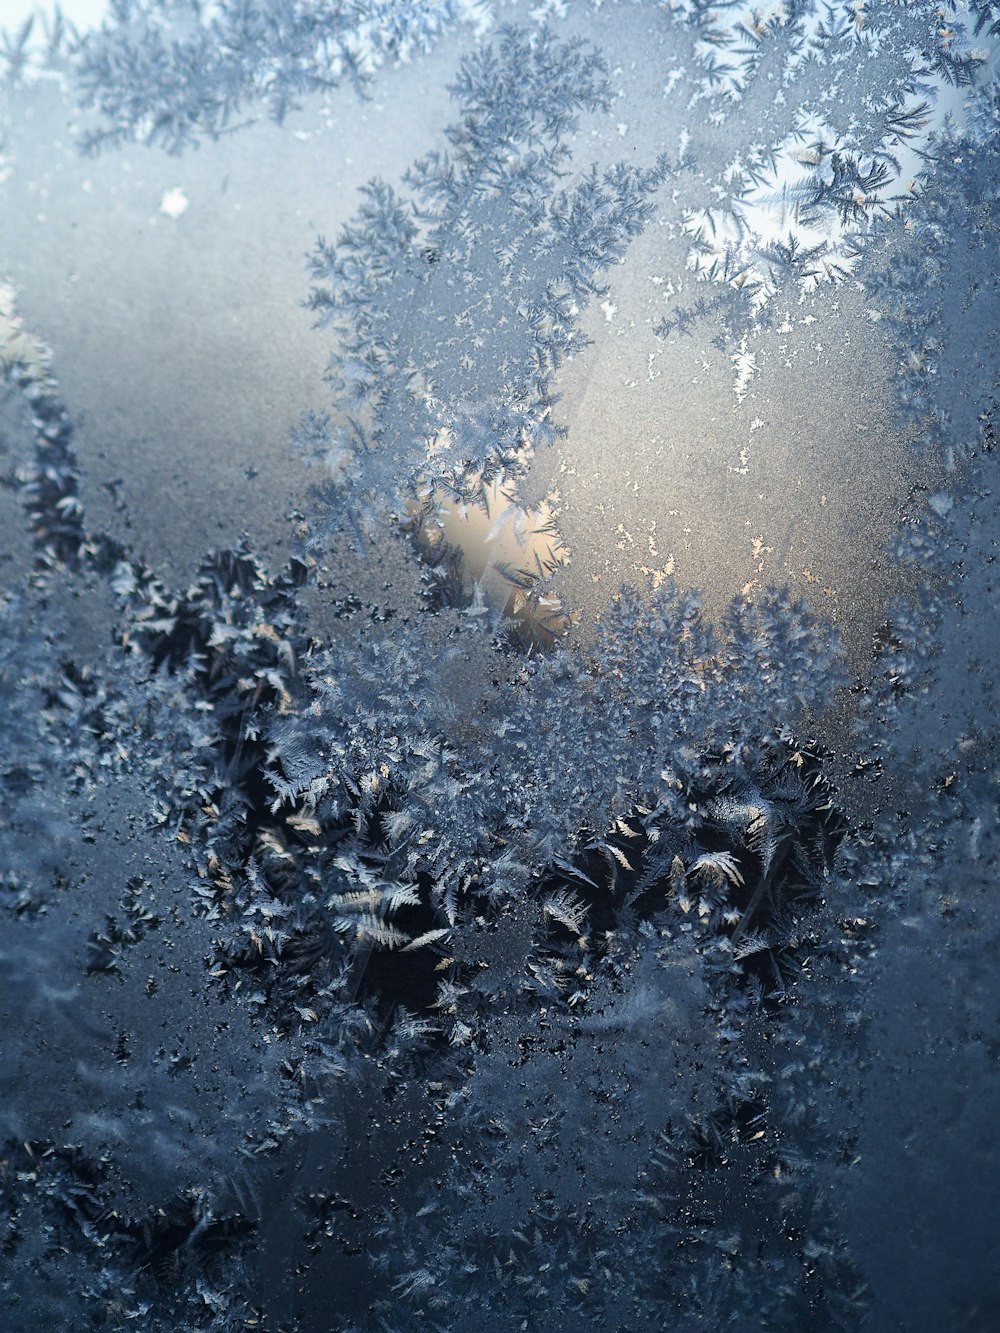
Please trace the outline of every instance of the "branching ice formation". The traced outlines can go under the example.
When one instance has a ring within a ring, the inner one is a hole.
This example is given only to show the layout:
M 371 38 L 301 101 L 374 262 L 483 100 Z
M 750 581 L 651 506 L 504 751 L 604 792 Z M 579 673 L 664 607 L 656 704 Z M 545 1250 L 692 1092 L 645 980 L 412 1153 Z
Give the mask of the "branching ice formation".
M 407 199 L 379 180 L 369 184 L 360 213 L 333 246 L 320 240 L 311 265 L 316 284 L 309 302 L 323 324 L 339 334 L 329 376 L 352 420 L 349 428 L 310 417 L 300 437 L 314 455 L 335 466 L 336 484 L 327 484 L 331 522 L 337 526 L 347 514 L 359 531 L 418 482 L 443 482 L 461 495 L 518 472 L 538 444 L 554 437 L 552 377 L 562 361 L 585 345 L 578 319 L 587 303 L 602 292 L 601 279 L 651 217 L 651 196 L 664 179 L 665 162 L 644 170 L 620 164 L 602 173 L 593 168 L 564 184 L 569 162 L 568 138 L 584 113 L 607 109 L 609 94 L 603 61 L 580 42 L 560 43 L 544 28 L 537 36 L 506 28 L 497 43 L 466 58 L 451 91 L 463 110 L 460 120 L 446 130 L 448 149 L 429 154 L 409 171 Z
M 83 146 L 91 151 L 130 139 L 160 145 L 175 153 L 195 144 L 200 136 L 215 137 L 238 126 L 240 117 L 261 105 L 279 124 L 304 95 L 352 81 L 360 90 L 385 61 L 407 61 L 414 53 L 427 51 L 456 24 L 467 23 L 480 33 L 491 25 L 490 5 L 483 0 L 313 0 L 292 4 L 280 0 L 212 0 L 112 0 L 109 18 L 98 32 L 88 34 L 72 49 L 71 64 L 84 106 L 98 111 L 102 123 L 84 135 Z
M 910 1262 L 892 1238 L 932 1202 L 968 1257 L 976 1212 L 917 1187 L 908 1141 L 950 1177 L 970 1162 L 946 1134 L 924 1152 L 918 1113 L 943 1097 L 942 1061 L 990 1107 L 995 1010 L 996 732 L 988 654 L 996 636 L 996 158 L 992 143 L 942 134 L 932 139 L 927 188 L 909 211 L 868 234 L 855 270 L 897 342 L 900 410 L 955 484 L 917 501 L 898 544 L 929 575 L 921 596 L 891 612 L 880 640 L 884 680 L 864 693 L 857 783 L 871 793 L 867 820 L 846 831 L 821 746 L 806 739 L 845 678 L 828 630 L 780 591 L 736 604 L 717 627 L 677 589 L 623 590 L 587 645 L 530 652 L 481 606 L 443 605 L 402 617 L 338 591 L 342 615 L 324 643 L 312 636 L 300 596 L 313 571 L 306 555 L 275 575 L 246 548 L 208 554 L 187 591 L 174 591 L 134 553 L 88 529 L 84 484 L 47 354 L 21 331 L 5 294 L 5 371 L 18 407 L 10 484 L 25 501 L 34 549 L 0 636 L 3 692 L 2 1058 L 5 1068 L 2 1279 L 14 1329 L 95 1321 L 109 1327 L 318 1329 L 349 1328 L 686 1328 L 849 1329 L 898 1323 L 897 1268 Z M 463 65 L 450 148 L 417 164 L 406 197 L 376 183 L 340 244 L 317 251 L 315 305 L 338 334 L 332 371 L 354 427 L 308 426 L 358 524 L 438 472 L 460 496 L 547 436 L 558 359 L 582 347 L 581 309 L 648 216 L 663 164 L 564 178 L 571 124 L 606 103 L 603 67 L 588 47 L 507 31 Z M 856 223 L 873 166 L 822 153 L 811 207 Z M 937 1274 L 926 1304 L 935 1328 L 981 1325 L 991 1291 Z M 94 615 L 109 590 L 108 641 L 90 664 L 58 620 L 79 600 Z M 987 1162 L 995 1136 L 972 1096 L 952 1112 Z M 748 98 L 756 82 L 713 69 L 725 96 Z M 773 258 L 794 272 L 802 253 L 785 241 Z M 55 1110 L 48 1092 L 55 1071 L 68 1082 Z

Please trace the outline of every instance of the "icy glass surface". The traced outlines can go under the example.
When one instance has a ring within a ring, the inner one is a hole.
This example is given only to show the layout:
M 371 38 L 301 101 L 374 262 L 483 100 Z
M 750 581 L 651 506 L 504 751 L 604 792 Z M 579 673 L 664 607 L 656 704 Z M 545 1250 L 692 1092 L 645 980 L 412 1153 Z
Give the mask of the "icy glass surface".
M 1000 393 L 1000 12 L 993 0 L 732 3 L 679 0 L 84 0 L 60 11 L 0 0 L 0 1324 L 18 1333 L 47 1327 L 312 1333 L 405 1329 L 988 1333 L 1000 1326 L 998 768 L 997 400 Z

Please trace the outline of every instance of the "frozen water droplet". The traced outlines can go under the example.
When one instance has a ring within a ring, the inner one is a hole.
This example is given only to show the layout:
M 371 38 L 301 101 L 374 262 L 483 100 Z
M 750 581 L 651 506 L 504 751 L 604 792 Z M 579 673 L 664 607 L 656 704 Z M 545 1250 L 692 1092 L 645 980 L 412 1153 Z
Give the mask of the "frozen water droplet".
M 160 202 L 159 211 L 169 217 L 175 220 L 179 219 L 187 209 L 190 201 L 180 186 L 165 190 Z

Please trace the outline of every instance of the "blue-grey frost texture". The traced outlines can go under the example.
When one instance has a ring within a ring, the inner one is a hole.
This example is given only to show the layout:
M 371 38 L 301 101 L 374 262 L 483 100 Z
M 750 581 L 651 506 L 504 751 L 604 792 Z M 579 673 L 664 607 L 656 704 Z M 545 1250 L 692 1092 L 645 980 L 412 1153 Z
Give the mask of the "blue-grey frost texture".
M 102 28 L 80 33 L 56 10 L 3 34 L 0 166 L 0 1322 L 3 1328 L 295 1333 L 367 1330 L 990 1333 L 1000 1327 L 1000 1000 L 997 413 L 1000 394 L 1000 8 L 991 0 L 732 3 L 695 0 L 110 0 Z M 506 531 L 520 556 L 494 562 L 494 582 L 468 572 Z

